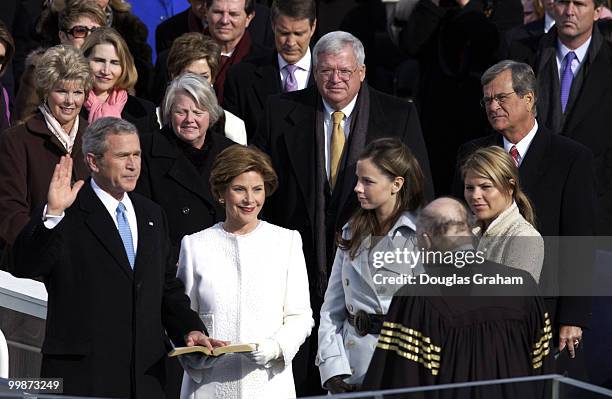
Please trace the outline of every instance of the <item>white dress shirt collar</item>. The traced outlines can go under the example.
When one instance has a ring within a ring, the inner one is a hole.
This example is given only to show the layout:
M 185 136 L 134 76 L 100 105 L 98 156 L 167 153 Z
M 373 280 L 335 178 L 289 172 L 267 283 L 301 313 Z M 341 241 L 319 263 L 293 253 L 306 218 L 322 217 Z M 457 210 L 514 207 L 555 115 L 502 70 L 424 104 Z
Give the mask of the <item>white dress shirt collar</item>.
M 294 64 L 300 69 L 305 71 L 310 72 L 311 64 L 311 52 L 309 47 L 307 51 L 303 57 Z M 281 70 L 288 64 L 281 55 L 277 53 L 277 57 L 280 71 Z
M 538 125 L 537 120 L 534 120 L 534 125 L 527 135 L 521 139 L 518 143 L 514 144 L 509 141 L 503 136 L 503 142 L 506 153 L 510 153 L 511 146 L 516 146 L 519 155 L 518 159 L 519 167 L 522 162 L 528 150 L 531 143 L 535 136 L 538 129 Z
M 346 119 L 350 118 L 355 107 L 358 95 L 357 95 L 343 108 L 339 110 L 337 110 L 327 103 L 325 99 L 322 99 L 324 107 L 326 113 L 326 117 L 330 117 L 331 119 L 331 114 L 336 111 L 340 111 L 344 113 Z
M 124 193 L 122 200 L 119 201 L 98 186 L 93 177 L 91 180 L 91 186 L 94 192 L 107 210 L 116 227 L 118 228 L 117 215 L 117 207 L 120 201 L 126 206 L 126 214 L 132 235 L 133 244 L 135 253 L 137 250 L 138 234 L 136 213 L 132 202 L 128 194 Z
M 298 68 L 294 71 L 294 75 L 297 83 L 297 89 L 300 90 L 304 89 L 308 86 L 308 82 L 310 78 L 311 62 L 311 54 L 309 47 L 304 56 L 294 64 Z M 277 54 L 277 58 L 282 86 L 283 88 L 285 85 L 285 81 L 288 75 L 288 71 L 284 68 L 289 64 L 284 60 L 280 54 Z
M 575 52 L 576 57 L 572 65 L 572 72 L 575 77 L 576 75 L 582 65 L 587 53 L 592 37 L 591 35 L 585 43 L 584 43 L 576 49 L 572 50 L 567 47 L 557 38 L 557 51 L 556 55 L 557 59 L 557 64 L 559 71 L 559 76 L 561 76 L 561 69 L 563 66 L 563 61 L 566 55 L 571 51 Z

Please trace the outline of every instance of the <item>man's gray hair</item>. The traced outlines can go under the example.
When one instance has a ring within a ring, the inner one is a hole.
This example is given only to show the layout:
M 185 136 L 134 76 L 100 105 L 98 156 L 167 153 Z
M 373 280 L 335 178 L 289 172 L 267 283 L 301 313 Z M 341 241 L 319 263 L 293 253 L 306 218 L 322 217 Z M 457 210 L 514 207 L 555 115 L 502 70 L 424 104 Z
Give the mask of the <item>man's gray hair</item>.
M 106 152 L 108 145 L 106 138 L 112 134 L 138 134 L 137 128 L 131 123 L 122 119 L 114 117 L 104 117 L 98 119 L 88 126 L 83 137 L 82 151 L 84 156 L 91 153 L 98 157 L 102 156 Z
M 532 111 L 533 115 L 537 117 L 537 100 L 538 96 L 537 91 L 537 81 L 533 70 L 528 64 L 510 60 L 503 60 L 492 66 L 484 72 L 481 78 L 481 85 L 484 86 L 488 84 L 495 79 L 498 75 L 507 70 L 511 72 L 513 91 L 520 97 L 522 97 L 530 92 L 533 92 L 534 100 Z
M 167 89 L 161 107 L 163 125 L 169 125 L 171 120 L 170 116 L 178 93 L 184 92 L 188 93 L 194 100 L 198 108 L 205 110 L 209 113 L 209 127 L 215 124 L 223 113 L 223 109 L 219 105 L 215 94 L 210 84 L 201 76 L 191 73 L 184 73 L 175 78 L 170 84 Z
M 338 54 L 344 50 L 347 45 L 351 46 L 358 66 L 364 65 L 365 59 L 365 51 L 362 42 L 351 34 L 343 31 L 334 31 L 326 34 L 319 39 L 313 49 L 313 65 L 316 69 L 318 61 L 318 54 Z

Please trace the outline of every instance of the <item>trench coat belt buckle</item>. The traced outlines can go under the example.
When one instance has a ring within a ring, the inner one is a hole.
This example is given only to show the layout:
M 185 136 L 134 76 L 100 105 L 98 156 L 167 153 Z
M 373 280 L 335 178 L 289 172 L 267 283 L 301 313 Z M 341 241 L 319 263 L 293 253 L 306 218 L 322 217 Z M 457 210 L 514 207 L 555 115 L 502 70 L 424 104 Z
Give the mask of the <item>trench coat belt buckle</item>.
M 369 314 L 362 310 L 358 310 L 353 316 L 347 309 L 347 318 L 350 325 L 354 327 L 359 336 L 365 336 L 369 334 L 380 334 L 380 333 L 385 315 L 375 314 Z

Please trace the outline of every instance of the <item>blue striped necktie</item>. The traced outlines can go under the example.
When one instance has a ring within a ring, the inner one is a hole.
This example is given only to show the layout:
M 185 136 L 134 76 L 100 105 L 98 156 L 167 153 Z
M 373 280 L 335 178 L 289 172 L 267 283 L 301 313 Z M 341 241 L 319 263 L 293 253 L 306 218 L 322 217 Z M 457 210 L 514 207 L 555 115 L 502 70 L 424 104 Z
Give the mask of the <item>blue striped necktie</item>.
M 117 216 L 118 230 L 122 240 L 130 265 L 132 269 L 134 268 L 135 256 L 131 230 L 128 221 L 126 214 L 126 208 L 124 204 L 120 202 L 119 203 L 116 209 Z
M 576 57 L 576 55 L 572 50 L 566 54 L 565 59 L 565 65 L 562 72 L 561 79 L 561 100 L 562 112 L 565 113 L 566 108 L 574 76 L 571 67 L 573 61 Z

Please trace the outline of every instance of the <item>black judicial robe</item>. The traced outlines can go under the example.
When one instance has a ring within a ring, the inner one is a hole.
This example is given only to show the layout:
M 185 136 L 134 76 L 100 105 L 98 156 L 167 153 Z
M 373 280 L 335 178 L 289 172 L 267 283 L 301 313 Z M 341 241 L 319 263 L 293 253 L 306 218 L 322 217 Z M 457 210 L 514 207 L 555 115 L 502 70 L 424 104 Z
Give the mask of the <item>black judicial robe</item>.
M 553 372 L 553 354 L 551 325 L 542 300 L 537 294 L 536 283 L 528 273 L 490 262 L 479 265 L 470 265 L 461 270 L 451 266 L 427 266 L 425 274 L 451 279 L 456 275 L 453 286 L 425 284 L 406 285 L 394 297 L 383 326 L 378 343 L 363 384 L 363 390 L 373 390 L 423 386 L 548 374 Z M 530 398 L 543 397 L 546 386 L 542 383 L 537 385 L 529 384 L 509 384 L 475 388 L 455 389 L 429 392 L 425 397 L 440 398 Z M 490 284 L 480 285 L 474 282 L 478 274 L 489 277 L 519 277 L 523 284 L 511 285 Z M 471 284 L 460 284 L 458 278 L 470 278 Z

